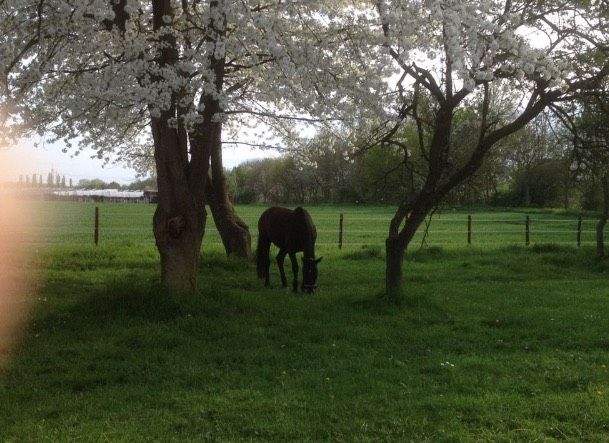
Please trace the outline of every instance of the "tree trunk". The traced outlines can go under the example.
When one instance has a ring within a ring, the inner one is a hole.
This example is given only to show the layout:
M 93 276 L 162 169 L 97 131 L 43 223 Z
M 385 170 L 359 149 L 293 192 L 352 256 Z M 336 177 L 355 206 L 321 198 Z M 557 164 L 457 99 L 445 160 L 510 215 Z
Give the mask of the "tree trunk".
M 205 194 L 205 198 L 210 207 L 211 212 L 217 229 L 221 237 L 227 255 L 233 255 L 244 258 L 251 258 L 252 254 L 251 243 L 251 238 L 247 224 L 238 216 L 233 205 L 230 200 L 227 189 L 222 160 L 222 146 L 221 139 L 217 138 L 213 143 L 211 150 L 211 177 L 208 176 Z
M 447 194 L 450 189 L 442 195 L 437 194 L 436 188 L 446 166 L 446 157 L 449 144 L 452 120 L 452 108 L 439 108 L 435 118 L 435 129 L 428 153 L 430 164 L 429 172 L 424 185 L 419 194 L 407 203 L 403 203 L 397 210 L 390 224 L 388 237 L 386 241 L 386 290 L 389 301 L 396 304 L 399 300 L 402 284 L 402 268 L 405 251 L 420 225 L 439 199 Z M 404 225 L 400 231 L 401 222 L 404 221 Z
M 188 110 L 179 107 L 182 91 L 173 90 L 169 109 L 156 109 L 150 104 L 151 123 L 158 188 L 158 204 L 153 220 L 153 229 L 161 260 L 161 281 L 163 286 L 171 290 L 192 292 L 196 287 L 198 262 L 206 221 L 204 198 L 212 151 L 221 138 L 222 123 L 215 117 L 222 111 L 217 92 L 223 89 L 226 61 L 224 56 L 216 58 L 217 51 L 212 51 L 208 58 L 210 72 L 214 74 L 215 93 L 204 93 L 199 97 L 200 121 L 192 131 L 187 131 L 181 118 Z M 174 33 L 164 31 L 172 21 L 174 13 L 171 0 L 153 0 L 153 29 L 158 32 L 162 43 L 157 59 L 159 66 L 174 69 L 179 61 L 178 45 Z M 226 26 L 224 14 L 219 9 L 219 0 L 210 0 L 209 5 L 211 19 L 209 25 L 212 32 L 206 38 L 207 43 L 215 46 L 223 42 Z M 153 76 L 152 81 L 165 85 L 167 79 Z M 169 123 L 177 119 L 177 128 Z
M 198 263 L 205 225 L 205 208 L 201 208 L 182 212 L 189 213 L 171 217 L 160 204 L 154 214 L 153 226 L 157 247 L 159 251 L 161 260 L 161 282 L 164 288 L 180 292 L 192 292 L 196 288 Z
M 204 136 L 197 142 L 191 142 L 191 160 L 189 165 L 187 145 L 181 136 L 180 129 L 168 127 L 168 115 L 175 113 L 175 109 L 170 109 L 159 117 L 151 119 L 153 140 L 154 140 L 158 190 L 158 204 L 153 219 L 153 230 L 161 261 L 161 283 L 165 288 L 181 292 L 191 292 L 196 288 L 197 267 L 206 221 L 206 215 L 203 198 L 209 162 L 209 149 Z M 206 124 L 205 130 L 213 133 L 216 129 L 213 124 Z
M 204 187 L 209 165 L 210 149 L 206 139 L 214 133 L 215 127 L 209 114 L 216 111 L 217 107 L 206 110 L 205 121 L 197 131 L 202 134 L 202 143 L 191 142 L 189 159 L 188 133 L 180 123 L 177 128 L 169 126 L 169 121 L 180 117 L 180 110 L 176 105 L 178 92 L 173 92 L 171 106 L 161 112 L 151 106 L 151 126 L 157 175 L 158 193 L 159 202 L 153 218 L 153 230 L 161 260 L 161 282 L 164 287 L 171 290 L 192 292 L 196 287 L 197 266 L 205 225 L 206 216 L 203 201 Z M 158 56 L 158 65 L 174 67 L 178 60 L 177 44 L 173 34 L 160 32 L 167 24 L 166 17 L 173 17 L 173 9 L 169 0 L 154 0 L 152 4 L 153 8 L 153 28 L 161 33 L 162 47 Z M 153 81 L 164 82 L 163 78 L 154 77 Z
M 230 201 L 226 190 L 223 184 L 223 180 L 219 182 L 215 180 L 209 180 L 206 186 L 205 199 L 208 204 L 216 226 L 221 237 L 227 255 L 232 255 L 245 258 L 251 258 L 252 254 L 251 243 L 251 237 L 248 226 L 236 213 L 234 207 Z
M 403 261 L 406 248 L 400 240 L 399 237 L 390 237 L 386 239 L 386 291 L 389 302 L 395 304 L 399 302 L 401 294 L 403 271 Z
M 206 183 L 191 182 L 187 174 L 187 151 L 180 139 L 177 129 L 171 128 L 167 125 L 168 117 L 163 113 L 160 118 L 152 119 L 152 131 L 155 148 L 159 202 L 153 218 L 153 230 L 161 260 L 161 282 L 164 287 L 181 292 L 194 290 L 196 286 L 196 270 L 205 226 L 206 216 L 202 195 Z
M 603 176 L 601 180 L 602 191 L 603 195 L 603 206 L 601 214 L 596 226 L 596 234 L 597 256 L 601 258 L 605 256 L 604 239 L 604 229 L 609 217 L 609 177 Z

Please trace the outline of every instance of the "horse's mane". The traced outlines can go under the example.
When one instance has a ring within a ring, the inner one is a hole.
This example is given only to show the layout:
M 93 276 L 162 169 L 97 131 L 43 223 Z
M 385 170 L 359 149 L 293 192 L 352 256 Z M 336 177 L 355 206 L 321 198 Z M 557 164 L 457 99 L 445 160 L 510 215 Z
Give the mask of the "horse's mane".
M 293 210 L 293 226 L 295 235 L 298 235 L 303 243 L 303 247 L 309 250 L 305 251 L 312 256 L 314 256 L 313 250 L 317 234 L 315 226 L 309 213 L 303 208 L 299 206 Z
M 295 208 L 293 212 L 294 219 L 295 223 L 299 228 L 303 229 L 308 232 L 310 232 L 314 229 L 314 225 L 310 216 L 308 212 L 304 208 L 300 207 Z

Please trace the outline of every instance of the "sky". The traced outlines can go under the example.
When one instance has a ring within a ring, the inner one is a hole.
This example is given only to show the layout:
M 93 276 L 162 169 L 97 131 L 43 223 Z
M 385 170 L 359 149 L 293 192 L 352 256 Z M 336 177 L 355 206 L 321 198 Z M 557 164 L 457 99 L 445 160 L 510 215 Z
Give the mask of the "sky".
M 62 152 L 62 144 L 46 144 L 35 147 L 33 141 L 25 140 L 17 145 L 4 149 L 0 149 L 0 165 L 11 165 L 10 169 L 5 167 L 0 178 L 0 182 L 17 182 L 20 175 L 42 174 L 43 179 L 46 183 L 47 175 L 52 169 L 61 176 L 65 175 L 67 183 L 71 177 L 75 185 L 81 179 L 89 179 L 98 178 L 108 182 L 115 181 L 121 184 L 128 184 L 136 179 L 136 171 L 119 165 L 103 165 L 103 161 L 98 159 L 92 159 L 93 151 L 84 151 L 79 155 L 75 157 Z M 223 163 L 226 168 L 231 168 L 247 160 L 259 158 L 272 157 L 278 154 L 274 151 L 264 151 L 241 146 L 237 147 L 231 146 L 223 149 Z

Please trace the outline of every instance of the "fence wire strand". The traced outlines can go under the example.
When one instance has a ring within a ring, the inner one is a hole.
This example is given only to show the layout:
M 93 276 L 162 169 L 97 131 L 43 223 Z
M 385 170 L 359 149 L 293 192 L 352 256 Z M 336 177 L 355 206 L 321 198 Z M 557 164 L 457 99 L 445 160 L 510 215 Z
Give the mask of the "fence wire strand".
M 526 216 L 493 218 L 488 216 L 478 219 L 471 217 L 471 230 L 468 229 L 468 215 L 463 216 L 436 214 L 431 222 L 419 228 L 415 240 L 425 238 L 430 245 L 467 245 L 468 235 L 472 240 L 472 245 L 525 244 Z M 311 211 L 318 228 L 318 238 L 317 245 L 331 247 L 355 247 L 366 246 L 383 247 L 392 213 L 343 213 L 316 215 Z M 23 234 L 29 236 L 24 242 L 37 245 L 71 243 L 93 243 L 95 226 L 93 214 L 81 212 L 66 214 L 57 218 L 57 213 L 49 210 L 42 210 L 39 214 L 41 222 L 24 230 Z M 124 207 L 117 203 L 116 206 L 104 206 L 101 212 L 99 230 L 100 243 L 115 242 L 153 243 L 152 224 L 152 211 L 139 211 L 125 213 Z M 597 232 L 590 225 L 595 219 L 539 218 L 529 218 L 530 237 L 531 243 L 579 244 L 595 244 L 595 240 L 588 239 Z M 218 230 L 212 225 L 207 228 L 204 244 L 222 245 Z M 249 215 L 241 218 L 253 227 L 257 225 L 257 217 Z M 343 217 L 341 241 L 338 227 L 341 215 Z M 257 237 L 257 231 L 254 227 L 250 233 L 254 242 Z M 378 228 L 366 229 L 366 223 L 374 223 Z M 150 222 L 133 225 L 134 220 L 146 220 Z

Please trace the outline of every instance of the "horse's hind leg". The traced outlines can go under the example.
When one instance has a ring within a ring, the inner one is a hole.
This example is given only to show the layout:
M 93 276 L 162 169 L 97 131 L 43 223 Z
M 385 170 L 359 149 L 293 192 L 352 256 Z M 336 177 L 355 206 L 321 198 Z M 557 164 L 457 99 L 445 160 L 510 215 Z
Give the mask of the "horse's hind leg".
M 265 285 L 266 287 L 270 286 L 270 266 L 271 262 L 270 257 L 270 245 L 269 243 L 268 249 L 265 256 L 264 266 L 265 276 Z
M 293 292 L 297 292 L 298 290 L 298 274 L 299 268 L 297 258 L 295 253 L 290 253 L 289 255 L 292 266 L 293 278 Z
M 266 287 L 270 286 L 270 260 L 266 260 L 268 261 L 265 264 L 265 271 L 266 269 L 265 278 L 265 285 Z
M 259 278 L 264 278 L 265 282 L 265 286 L 270 286 L 270 261 L 269 257 L 270 247 L 270 241 L 265 237 L 263 233 L 259 233 L 258 245 L 257 250 L 257 270 Z
M 285 287 L 286 289 L 288 285 L 288 281 L 285 277 L 285 271 L 283 268 L 283 262 L 285 259 L 286 252 L 282 249 L 280 249 L 278 254 L 277 255 L 277 266 L 279 266 L 279 274 L 281 277 L 281 286 Z

